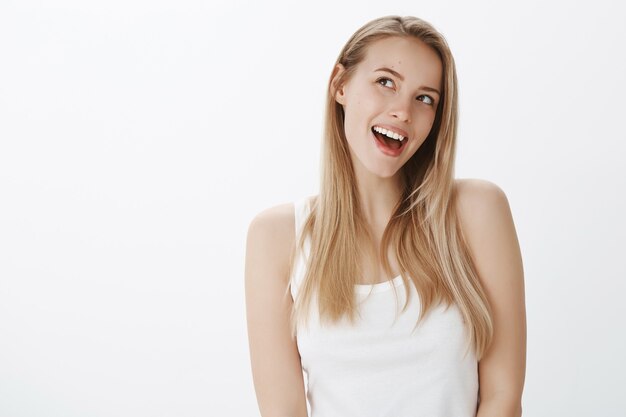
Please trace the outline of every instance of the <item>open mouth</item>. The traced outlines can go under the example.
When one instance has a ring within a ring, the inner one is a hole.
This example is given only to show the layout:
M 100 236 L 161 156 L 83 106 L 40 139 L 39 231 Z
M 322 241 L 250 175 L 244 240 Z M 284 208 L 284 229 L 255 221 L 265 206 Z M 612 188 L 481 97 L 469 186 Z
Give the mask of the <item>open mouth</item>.
M 398 155 L 406 145 L 408 138 L 397 137 L 398 135 L 388 131 L 378 128 L 372 127 L 371 130 L 378 144 L 379 144 L 383 151 L 387 151 L 386 153 L 394 155 Z

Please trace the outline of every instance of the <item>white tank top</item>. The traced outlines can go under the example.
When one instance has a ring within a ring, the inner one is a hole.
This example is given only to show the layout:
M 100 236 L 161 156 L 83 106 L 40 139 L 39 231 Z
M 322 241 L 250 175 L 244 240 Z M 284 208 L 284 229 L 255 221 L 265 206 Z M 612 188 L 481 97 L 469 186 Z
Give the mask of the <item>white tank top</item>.
M 446 311 L 445 305 L 438 305 L 415 331 L 411 333 L 419 315 L 420 303 L 417 291 L 411 281 L 411 301 L 406 311 L 400 314 L 406 298 L 402 276 L 397 276 L 393 280 L 371 285 L 355 285 L 360 308 L 355 325 L 350 325 L 347 318 L 332 326 L 321 326 L 317 313 L 317 302 L 314 297 L 308 327 L 297 328 L 297 344 L 300 355 L 306 389 L 307 407 L 311 417 L 475 417 L 478 403 L 478 376 L 477 361 L 472 349 L 464 356 L 466 330 L 461 313 L 453 303 Z M 310 250 L 310 239 L 306 239 L 303 253 L 298 254 L 293 274 L 290 278 L 292 296 L 294 300 L 304 275 L 305 260 Z M 304 222 L 310 211 L 310 196 L 294 202 L 296 234 L 298 240 Z M 397 302 L 391 285 L 396 287 L 398 298 Z

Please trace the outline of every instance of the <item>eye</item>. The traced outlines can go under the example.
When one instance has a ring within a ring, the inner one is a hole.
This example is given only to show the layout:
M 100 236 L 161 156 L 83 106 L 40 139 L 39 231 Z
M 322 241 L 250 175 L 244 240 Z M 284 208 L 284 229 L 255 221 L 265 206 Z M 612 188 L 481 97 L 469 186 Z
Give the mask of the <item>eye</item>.
M 417 97 L 419 98 L 420 97 L 424 97 L 428 100 L 425 103 L 431 106 L 435 105 L 434 104 L 434 100 L 431 96 L 425 95 L 421 95 Z
M 390 83 L 392 87 L 393 85 L 393 81 L 390 79 L 385 77 L 381 77 L 376 80 L 376 82 L 384 86 L 385 86 L 385 83 Z

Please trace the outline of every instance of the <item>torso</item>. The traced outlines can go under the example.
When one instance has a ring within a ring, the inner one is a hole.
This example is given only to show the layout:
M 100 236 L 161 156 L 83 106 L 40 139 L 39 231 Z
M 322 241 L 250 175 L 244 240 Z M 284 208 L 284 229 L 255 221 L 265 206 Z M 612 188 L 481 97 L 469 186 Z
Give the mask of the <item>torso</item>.
M 380 262 L 373 266 L 373 262 L 366 262 L 366 260 L 370 258 L 369 252 L 365 250 L 360 251 L 364 254 L 364 259 L 361 260 L 360 265 L 363 272 L 362 277 L 357 280 L 357 284 L 376 284 L 391 280 L 400 275 L 400 270 L 398 261 L 391 246 L 388 250 L 388 257 L 392 274 L 390 275 L 386 274 Z M 380 249 L 379 248 L 382 235 L 382 230 L 374 232 L 377 247 L 376 247 L 375 251 L 376 255 Z M 458 186 L 462 180 L 457 178 L 455 181 L 455 191 Z
M 391 247 L 388 250 L 388 257 L 390 264 L 392 275 L 388 276 L 385 272 L 381 264 L 373 265 L 369 262 L 361 261 L 361 267 L 364 272 L 362 277 L 356 281 L 359 284 L 374 284 L 384 282 L 392 279 L 400 275 L 399 263 Z M 380 250 L 376 247 L 376 251 Z M 378 244 L 381 243 L 379 239 Z
M 381 264 L 375 265 L 371 265 L 371 262 L 367 262 L 368 256 L 369 256 L 367 251 L 362 251 L 364 258 L 361 263 L 363 275 L 357 282 L 359 284 L 375 284 L 388 281 L 400 275 L 400 269 L 398 261 L 391 247 L 388 251 L 388 258 L 392 273 L 391 275 L 386 274 Z M 289 204 L 285 204 L 280 207 L 280 211 L 286 215 L 289 214 L 285 219 L 284 223 L 281 222 L 287 230 L 287 233 L 292 241 L 292 245 L 295 246 L 295 235 L 292 231 L 294 219 L 293 206 Z M 455 193 L 457 188 L 464 180 L 460 179 L 455 179 Z M 383 232 L 380 232 L 376 237 L 378 241 L 377 244 L 380 244 L 380 238 Z
M 359 304 L 359 317 L 355 325 L 342 320 L 333 326 L 321 326 L 316 315 L 311 316 L 308 328 L 298 328 L 297 345 L 306 379 L 307 398 L 312 401 L 311 415 L 367 415 L 367 410 L 384 408 L 388 415 L 408 415 L 412 410 L 419 409 L 430 415 L 475 416 L 479 385 L 477 361 L 473 355 L 462 356 L 467 336 L 462 314 L 454 305 L 448 310 L 442 305 L 436 306 L 420 327 L 414 329 L 415 321 L 421 315 L 419 296 L 414 285 L 408 285 L 412 300 L 402 315 L 397 311 L 406 299 L 402 290 L 396 294 L 381 287 L 376 291 L 355 290 Z M 362 263 L 363 273 L 358 280 L 361 285 L 382 283 L 398 276 L 399 264 L 393 253 L 387 253 L 391 274 L 384 274 L 381 265 L 375 265 L 370 251 L 359 250 L 363 255 Z M 301 259 L 292 277 L 291 293 L 294 301 L 306 272 Z M 308 210 L 304 209 L 300 199 L 298 207 L 300 225 Z M 343 403 L 345 398 L 357 398 L 357 402 Z M 373 239 L 380 244 L 380 234 L 373 233 Z M 342 406 L 354 408 L 338 410 Z

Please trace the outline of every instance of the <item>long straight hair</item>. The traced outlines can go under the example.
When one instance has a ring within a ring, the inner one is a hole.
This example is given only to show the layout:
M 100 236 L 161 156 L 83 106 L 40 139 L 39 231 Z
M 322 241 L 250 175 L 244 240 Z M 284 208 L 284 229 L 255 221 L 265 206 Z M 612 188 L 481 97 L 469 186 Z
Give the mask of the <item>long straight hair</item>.
M 416 17 L 386 16 L 369 22 L 355 32 L 340 52 L 335 64 L 341 63 L 346 69 L 336 84 L 340 85 L 351 77 L 372 42 L 393 36 L 417 38 L 436 51 L 442 62 L 443 89 L 431 131 L 420 147 L 400 170 L 402 194 L 382 235 L 379 253 L 375 255 L 390 276 L 391 269 L 387 255 L 390 246 L 395 252 L 406 291 L 405 311 L 410 301 L 409 280 L 414 284 L 420 299 L 421 309 L 414 330 L 433 308 L 440 302 L 457 305 L 469 330 L 465 354 L 472 348 L 477 358 L 481 358 L 493 339 L 492 313 L 456 214 L 454 175 L 458 110 L 457 79 L 454 59 L 444 37 L 429 23 Z M 321 323 L 335 323 L 346 315 L 353 324 L 358 311 L 354 285 L 363 272 L 359 262 L 362 258 L 360 239 L 364 236 L 371 238 L 360 204 L 355 175 L 345 134 L 343 108 L 334 98 L 330 75 L 328 86 L 322 147 L 320 193 L 313 199 L 310 213 L 304 222 L 300 236 L 291 254 L 291 277 L 294 271 L 296 254 L 303 250 L 305 239 L 310 238 L 310 252 L 306 262 L 306 271 L 290 316 L 292 337 L 295 337 L 299 323 L 307 325 L 313 295 L 317 294 L 318 313 Z

